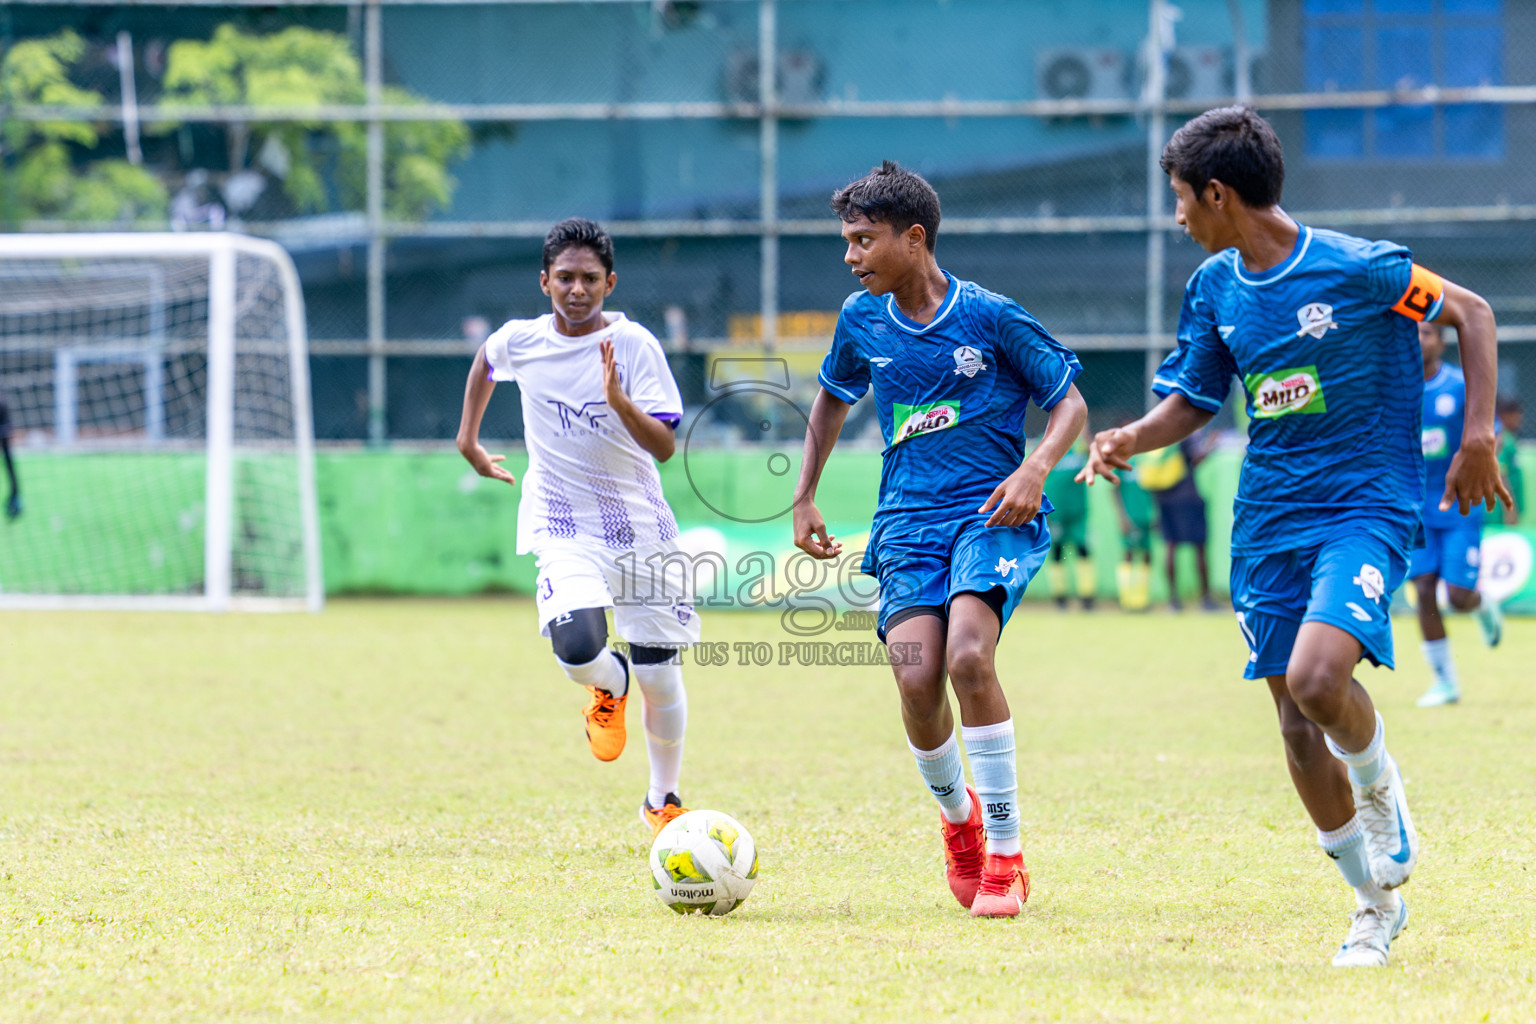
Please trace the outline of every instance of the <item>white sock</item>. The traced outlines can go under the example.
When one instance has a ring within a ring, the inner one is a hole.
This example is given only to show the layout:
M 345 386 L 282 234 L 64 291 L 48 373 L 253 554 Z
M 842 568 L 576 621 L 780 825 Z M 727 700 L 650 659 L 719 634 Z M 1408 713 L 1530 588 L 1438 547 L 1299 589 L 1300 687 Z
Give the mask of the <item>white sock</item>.
M 971 814 L 971 802 L 964 782 L 963 767 L 956 738 L 953 734 L 934 750 L 922 750 L 908 740 L 909 746 L 925 783 L 941 806 L 941 813 L 948 823 L 959 823 L 967 821 Z
M 1434 676 L 1437 681 L 1454 687 L 1458 685 L 1458 678 L 1452 657 L 1448 637 L 1432 641 L 1421 642 L 1421 651 Z
M 1005 857 L 1019 856 L 1022 852 L 1021 839 L 1017 835 L 1010 838 L 987 838 L 987 854 Z
M 1325 741 L 1331 752 L 1348 766 L 1349 778 L 1354 785 L 1368 787 L 1374 784 L 1383 772 L 1389 760 L 1384 744 L 1384 722 L 1378 711 L 1376 715 L 1376 730 L 1372 741 L 1364 750 L 1354 753 L 1345 751 L 1326 736 Z
M 1317 840 L 1319 845 L 1335 864 L 1346 881 L 1356 893 L 1358 907 L 1391 905 L 1393 900 L 1389 892 L 1376 885 L 1371 876 L 1363 826 L 1356 815 L 1338 829 L 1327 833 L 1318 829 Z
M 662 807 L 667 795 L 678 791 L 687 719 L 687 695 L 683 684 L 681 664 L 632 665 L 631 669 L 643 697 L 642 716 L 650 768 L 650 779 L 647 799 L 652 807 Z
M 1395 900 L 1391 891 L 1380 888 L 1373 880 L 1367 879 L 1362 885 L 1354 887 L 1358 908 L 1363 909 L 1369 906 L 1390 907 L 1395 905 Z
M 605 648 L 592 661 L 582 664 L 572 664 L 556 659 L 565 673 L 572 681 L 584 686 L 594 686 L 607 691 L 617 697 L 625 697 L 628 687 L 627 678 L 623 665 L 615 653 Z
M 1019 851 L 1020 816 L 1017 801 L 1017 776 L 1015 762 L 1015 738 L 1013 724 L 1011 718 L 999 723 L 974 727 L 962 726 L 961 736 L 970 759 L 976 791 L 981 802 L 988 854 L 1007 856 Z

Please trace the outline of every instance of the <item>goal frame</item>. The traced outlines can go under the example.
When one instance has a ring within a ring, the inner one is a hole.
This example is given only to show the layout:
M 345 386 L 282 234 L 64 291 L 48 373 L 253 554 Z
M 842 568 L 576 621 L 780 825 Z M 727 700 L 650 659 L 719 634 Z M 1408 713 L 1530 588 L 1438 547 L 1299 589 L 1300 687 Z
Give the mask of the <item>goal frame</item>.
M 202 594 L 116 595 L 0 593 L 0 610 L 132 610 L 155 611 L 319 611 L 325 605 L 314 465 L 314 438 L 304 303 L 296 269 L 289 254 L 275 242 L 234 233 L 143 233 L 0 234 L 0 258 L 205 257 L 209 260 L 204 585 Z M 233 594 L 234 515 L 234 416 L 236 349 L 237 256 L 244 254 L 266 260 L 275 265 L 282 288 L 288 355 L 303 548 L 305 591 L 303 598 Z

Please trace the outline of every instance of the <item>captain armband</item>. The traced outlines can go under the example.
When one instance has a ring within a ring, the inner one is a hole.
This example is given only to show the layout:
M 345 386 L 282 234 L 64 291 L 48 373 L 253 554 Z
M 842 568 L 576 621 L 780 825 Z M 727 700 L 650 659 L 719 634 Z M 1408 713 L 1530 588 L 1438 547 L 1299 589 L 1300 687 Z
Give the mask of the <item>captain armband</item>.
M 1393 307 L 1393 311 L 1417 321 L 1429 320 L 1438 314 L 1444 295 L 1444 282 L 1440 276 L 1415 263 L 1412 267 L 1409 286 Z

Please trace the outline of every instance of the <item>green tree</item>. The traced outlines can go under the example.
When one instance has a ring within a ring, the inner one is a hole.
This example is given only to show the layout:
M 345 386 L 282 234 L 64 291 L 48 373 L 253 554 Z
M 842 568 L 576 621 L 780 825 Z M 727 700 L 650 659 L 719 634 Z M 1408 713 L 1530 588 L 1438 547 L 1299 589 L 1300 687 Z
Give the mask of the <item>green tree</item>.
M 151 172 L 120 159 L 95 160 L 77 169 L 71 147 L 95 149 L 104 133 L 102 126 L 82 121 L 34 122 L 7 117 L 0 125 L 0 165 L 5 183 L 0 188 L 0 217 L 12 224 L 31 219 L 60 219 L 73 222 L 152 221 L 165 218 L 167 191 Z M 92 107 L 102 104 L 101 94 L 72 84 L 68 74 L 85 54 L 85 44 L 75 32 L 66 28 L 54 36 L 15 43 L 0 59 L 0 106 L 32 105 L 66 107 Z
M 363 104 L 367 96 L 360 63 L 341 34 L 295 26 L 269 35 L 248 34 L 226 23 L 207 41 L 182 40 L 171 45 L 167 55 L 164 108 L 222 105 L 295 108 Z M 259 163 L 281 180 L 284 193 L 300 212 L 326 211 L 333 203 L 324 172 L 331 171 L 335 201 L 353 210 L 364 204 L 367 142 L 366 124 L 315 120 L 232 123 L 226 127 L 230 173 L 237 173 Z M 469 153 L 470 130 L 462 121 L 389 122 L 385 126 L 385 206 L 391 217 L 417 220 L 450 203 L 456 183 L 448 168 Z M 382 102 L 393 105 L 421 105 L 426 101 L 399 87 L 386 87 Z

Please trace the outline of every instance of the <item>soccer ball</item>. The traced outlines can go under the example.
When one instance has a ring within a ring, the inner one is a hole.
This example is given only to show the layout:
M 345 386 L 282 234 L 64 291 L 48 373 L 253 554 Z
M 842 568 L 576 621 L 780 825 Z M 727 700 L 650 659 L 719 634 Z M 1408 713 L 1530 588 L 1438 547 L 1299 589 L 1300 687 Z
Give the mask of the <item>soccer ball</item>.
M 744 902 L 753 887 L 758 873 L 757 849 L 751 836 L 739 822 L 724 813 L 710 810 L 692 810 L 677 817 L 656 835 L 649 857 L 652 880 L 660 900 L 679 914 L 699 913 L 720 917 Z

